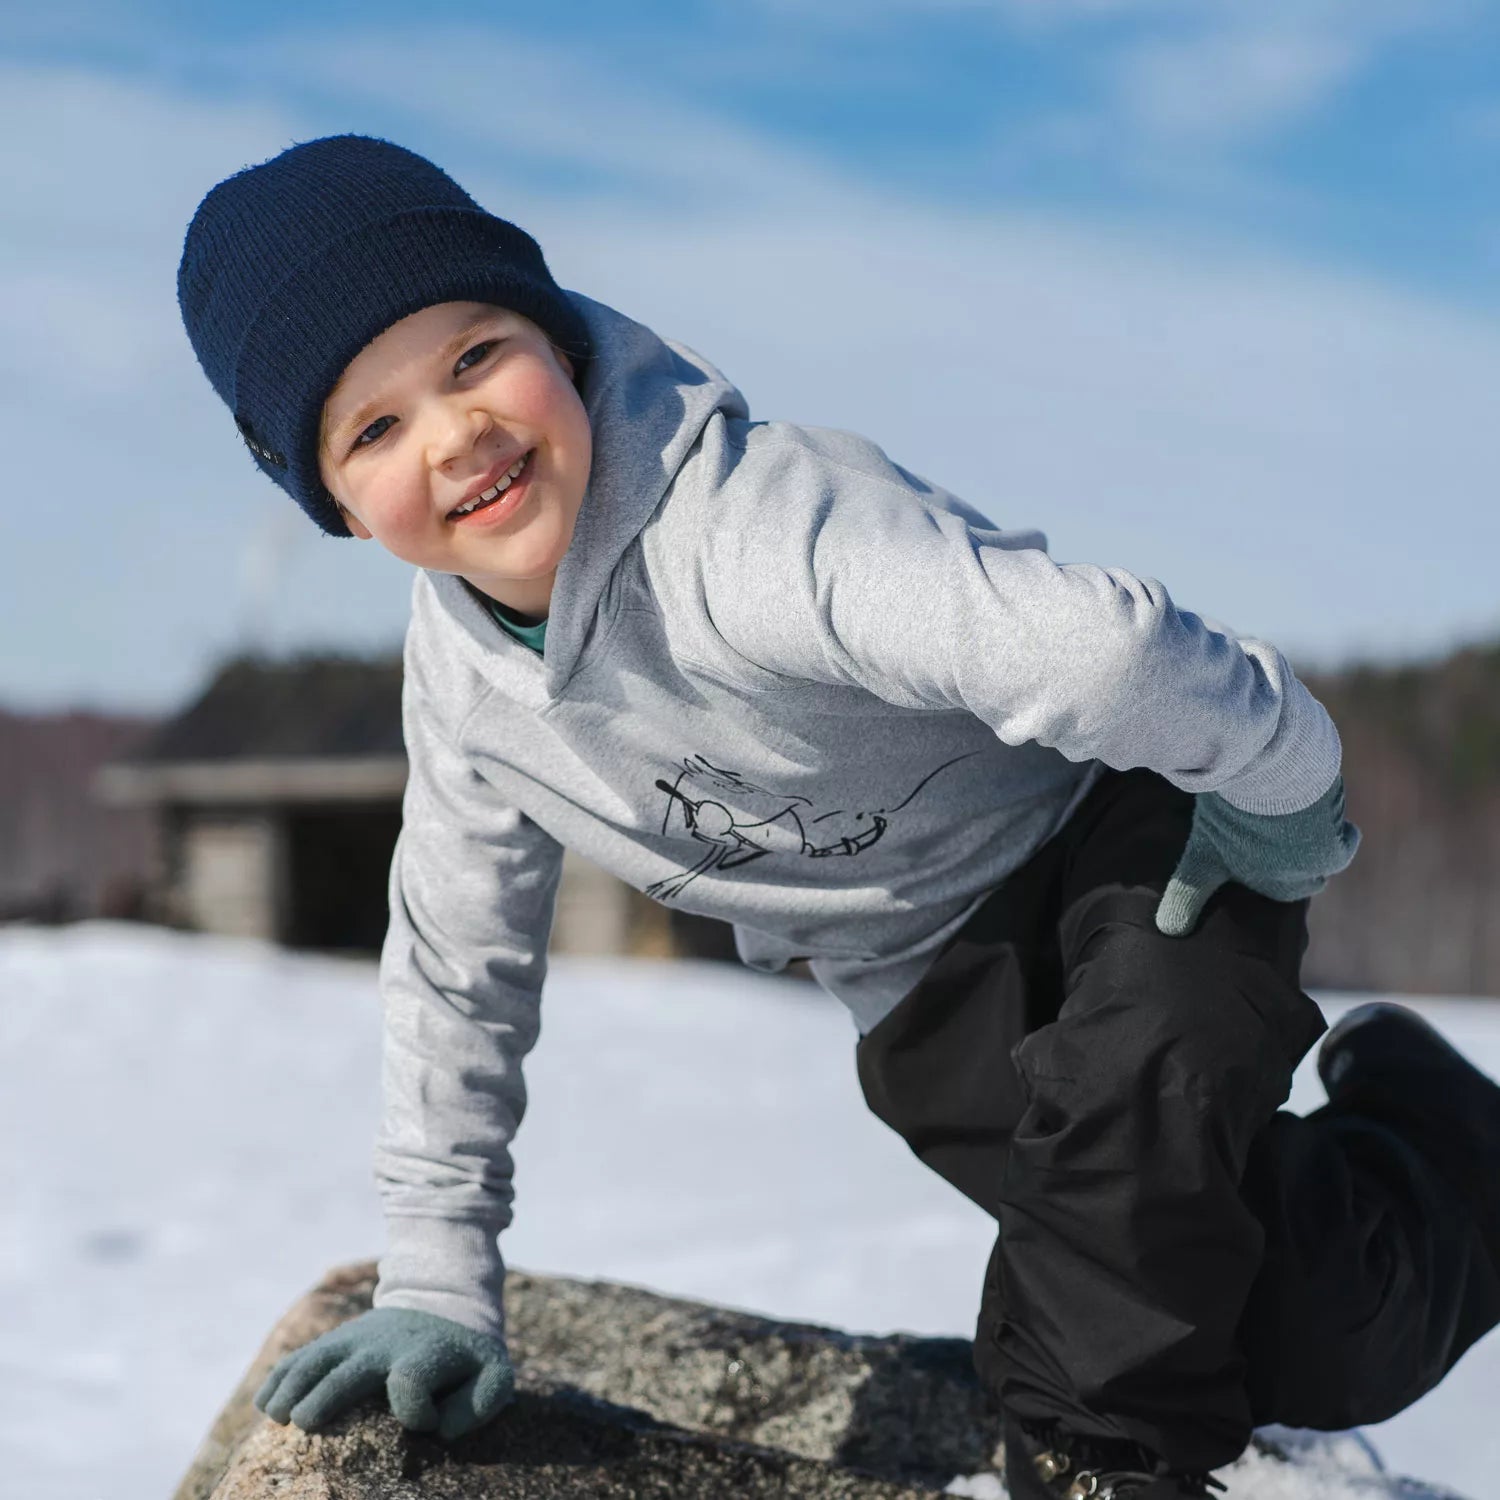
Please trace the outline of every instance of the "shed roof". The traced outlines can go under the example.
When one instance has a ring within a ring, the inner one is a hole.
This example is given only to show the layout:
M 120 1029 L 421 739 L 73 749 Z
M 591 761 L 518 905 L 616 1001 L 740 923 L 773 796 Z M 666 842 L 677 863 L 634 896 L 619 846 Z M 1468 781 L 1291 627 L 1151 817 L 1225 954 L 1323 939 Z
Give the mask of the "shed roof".
M 227 662 L 197 700 L 97 772 L 91 788 L 104 803 L 117 806 L 256 806 L 346 802 L 387 802 L 401 797 L 407 770 L 401 723 L 401 662 L 398 656 L 382 659 L 308 655 L 283 662 L 245 656 Z
M 308 656 L 282 661 L 241 656 L 226 663 L 196 701 L 163 723 L 116 763 L 130 765 L 241 760 L 383 757 L 404 755 L 401 716 L 402 667 L 399 656 L 373 659 L 333 655 Z

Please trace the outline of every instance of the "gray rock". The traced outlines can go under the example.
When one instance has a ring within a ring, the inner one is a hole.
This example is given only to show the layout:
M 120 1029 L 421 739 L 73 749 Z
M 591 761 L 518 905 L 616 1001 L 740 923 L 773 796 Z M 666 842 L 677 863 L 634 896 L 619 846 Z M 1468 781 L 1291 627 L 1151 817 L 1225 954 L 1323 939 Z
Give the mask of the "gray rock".
M 964 1339 L 853 1336 L 818 1326 L 782 1323 L 619 1285 L 510 1272 L 507 1285 L 509 1335 L 518 1375 L 518 1399 L 493 1424 L 452 1445 L 405 1430 L 374 1400 L 317 1435 L 268 1422 L 250 1399 L 277 1358 L 370 1306 L 376 1267 L 368 1263 L 336 1269 L 290 1310 L 273 1331 L 206 1438 L 174 1500 L 425 1500 L 428 1496 L 551 1500 L 555 1497 L 811 1497 L 912 1500 L 939 1492 L 955 1474 L 975 1474 L 997 1463 L 998 1425 L 986 1412 Z
M 336 1269 L 282 1317 L 213 1426 L 174 1500 L 656 1500 L 929 1500 L 956 1476 L 974 1476 L 962 1493 L 993 1494 L 1000 1465 L 998 1423 L 987 1414 L 963 1339 L 854 1336 L 819 1326 L 783 1323 L 615 1284 L 510 1272 L 507 1291 L 510 1337 L 518 1373 L 518 1398 L 493 1424 L 451 1445 L 403 1429 L 380 1401 L 370 1401 L 318 1435 L 271 1423 L 253 1408 L 252 1396 L 277 1358 L 371 1306 L 376 1266 L 364 1263 Z M 1451 1492 L 1388 1474 L 1361 1434 L 1320 1434 L 1273 1426 L 1256 1433 L 1242 1459 L 1220 1471 L 1228 1500 L 1320 1495 L 1379 1500 L 1458 1500 Z

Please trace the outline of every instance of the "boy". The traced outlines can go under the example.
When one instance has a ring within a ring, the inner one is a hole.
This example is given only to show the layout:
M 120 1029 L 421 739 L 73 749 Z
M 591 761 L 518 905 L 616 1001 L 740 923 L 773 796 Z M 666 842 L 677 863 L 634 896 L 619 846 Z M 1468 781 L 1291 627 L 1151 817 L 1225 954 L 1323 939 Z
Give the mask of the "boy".
M 1053 563 L 1038 532 L 1005 531 L 852 434 L 751 421 L 740 394 L 710 363 L 600 304 L 558 288 L 530 236 L 483 211 L 434 165 L 387 142 L 346 135 L 303 144 L 218 184 L 194 215 L 179 272 L 179 298 L 193 347 L 259 464 L 327 533 L 372 539 L 416 566 L 402 705 L 410 766 L 382 965 L 385 1111 L 375 1158 L 390 1234 L 372 1310 L 287 1357 L 256 1398 L 268 1416 L 312 1428 L 382 1388 L 403 1423 L 451 1438 L 489 1420 L 511 1394 L 497 1235 L 510 1220 L 512 1138 L 525 1104 L 519 1063 L 533 1042 L 561 849 L 569 845 L 660 900 L 733 921 L 744 961 L 774 971 L 800 956 L 854 1014 L 865 1097 L 925 1161 L 1000 1221 L 976 1338 L 976 1366 L 1004 1412 L 1012 1496 L 1201 1497 L 1262 1421 L 1346 1427 L 1413 1401 L 1500 1315 L 1500 1234 L 1487 1185 L 1500 1125 L 1500 1091 L 1399 1010 L 1368 1014 L 1324 1046 L 1332 1103 L 1307 1121 L 1280 1111 L 1294 1067 L 1326 1025 L 1298 984 L 1308 898 L 1353 857 L 1335 727 L 1273 646 L 1218 633 L 1127 572 Z

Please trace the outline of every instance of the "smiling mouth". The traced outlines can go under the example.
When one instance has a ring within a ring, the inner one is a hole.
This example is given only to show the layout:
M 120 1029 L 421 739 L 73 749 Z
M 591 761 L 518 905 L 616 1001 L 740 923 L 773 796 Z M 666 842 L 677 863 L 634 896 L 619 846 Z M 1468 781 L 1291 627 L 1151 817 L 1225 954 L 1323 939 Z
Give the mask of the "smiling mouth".
M 473 500 L 449 512 L 449 518 L 461 517 L 471 514 L 496 502 L 505 493 L 524 470 L 532 455 L 532 450 L 528 452 L 504 474 L 497 483 L 484 491 Z

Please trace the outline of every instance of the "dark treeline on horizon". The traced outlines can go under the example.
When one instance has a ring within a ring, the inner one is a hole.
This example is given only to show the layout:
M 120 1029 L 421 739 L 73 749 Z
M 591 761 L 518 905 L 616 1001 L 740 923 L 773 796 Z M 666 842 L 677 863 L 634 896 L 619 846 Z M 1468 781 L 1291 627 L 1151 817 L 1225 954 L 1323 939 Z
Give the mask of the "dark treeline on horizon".
M 1364 837 L 1352 867 L 1332 880 L 1311 907 L 1312 938 L 1304 968 L 1305 985 L 1396 992 L 1500 995 L 1500 642 L 1466 647 L 1439 661 L 1395 666 L 1365 664 L 1303 678 L 1331 713 L 1343 741 L 1347 808 Z

